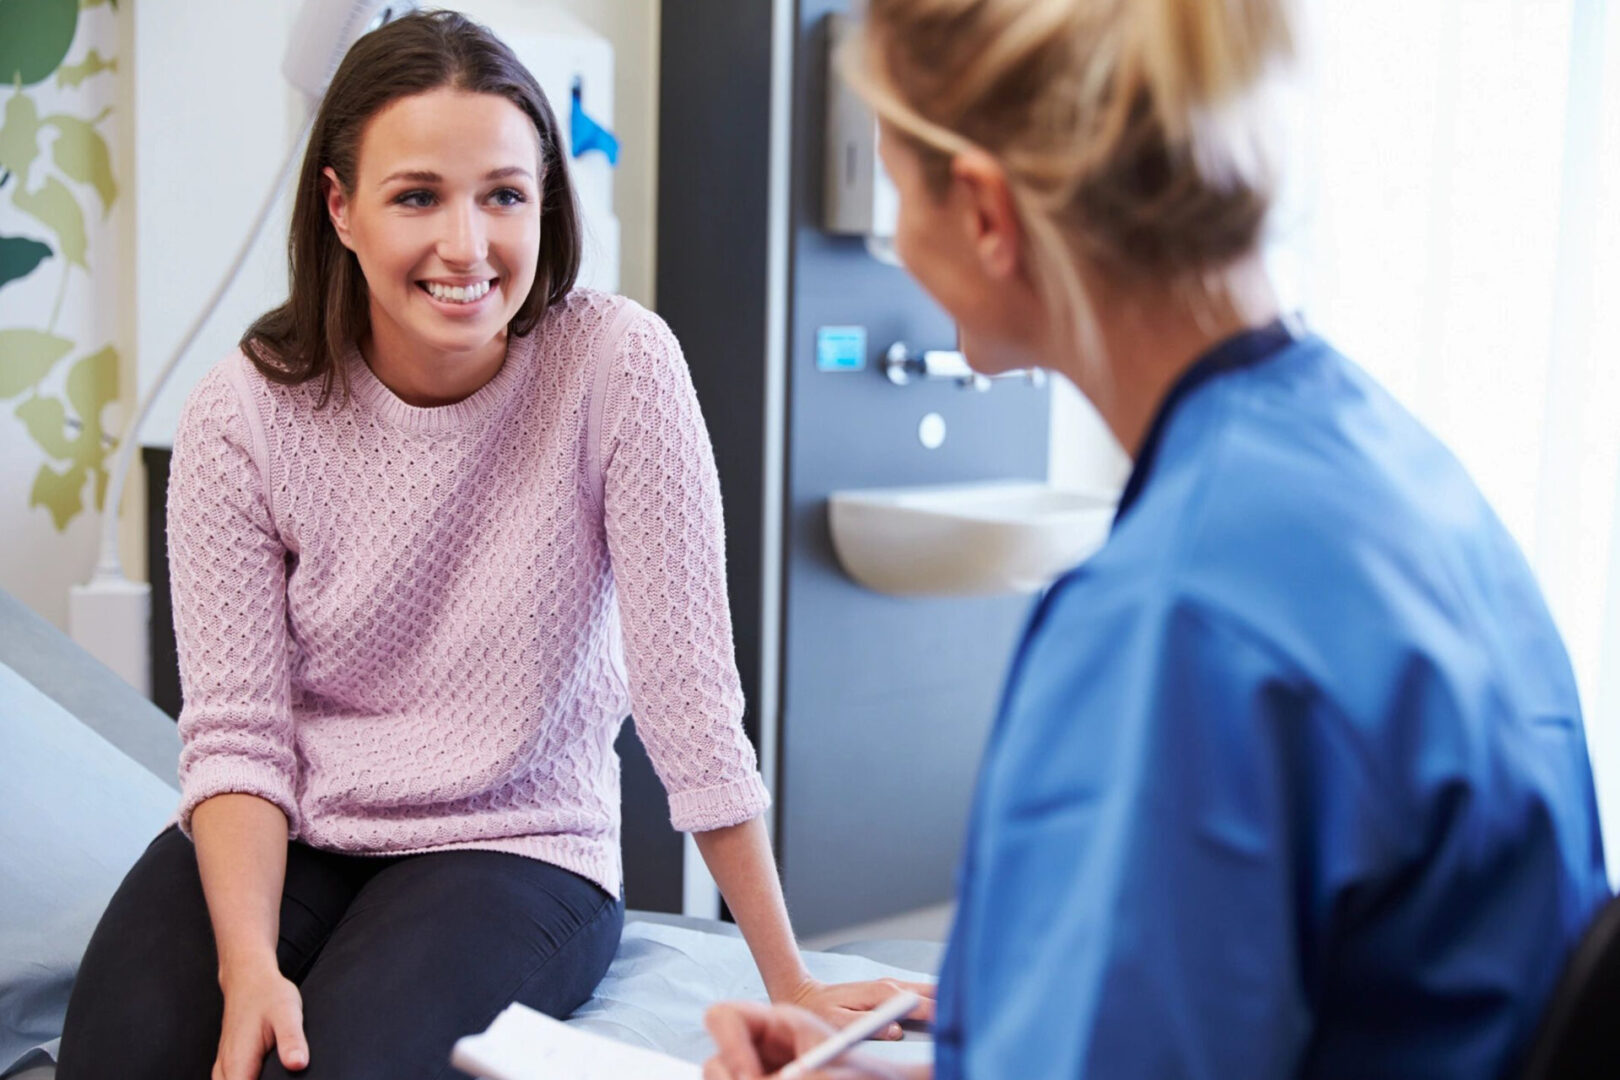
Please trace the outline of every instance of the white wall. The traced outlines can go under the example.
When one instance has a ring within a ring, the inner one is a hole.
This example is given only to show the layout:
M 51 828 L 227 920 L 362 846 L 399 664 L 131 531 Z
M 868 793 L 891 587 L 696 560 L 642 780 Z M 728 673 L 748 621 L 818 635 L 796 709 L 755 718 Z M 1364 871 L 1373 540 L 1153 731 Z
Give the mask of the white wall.
M 301 99 L 280 75 L 280 64 L 298 4 L 291 0 L 254 3 L 195 4 L 172 0 L 135 3 L 135 267 L 136 341 L 141 390 L 144 394 L 229 267 L 293 140 L 302 111 Z M 270 220 L 237 281 L 171 381 L 142 432 L 143 443 L 166 445 L 171 439 L 186 394 L 204 372 L 233 348 L 247 324 L 286 296 L 285 242 L 290 197 Z
M 1122 489 L 1129 476 L 1131 462 L 1088 400 L 1069 381 L 1055 376 L 1051 381 L 1051 424 L 1049 440 L 1049 482 L 1058 487 L 1079 490 L 1116 492 Z

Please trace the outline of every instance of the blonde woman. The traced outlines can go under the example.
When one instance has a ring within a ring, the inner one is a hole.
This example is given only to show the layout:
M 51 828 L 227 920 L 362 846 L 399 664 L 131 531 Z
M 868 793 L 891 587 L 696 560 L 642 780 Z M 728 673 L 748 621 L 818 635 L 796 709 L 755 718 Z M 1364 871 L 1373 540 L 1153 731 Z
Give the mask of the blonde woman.
M 897 246 L 911 272 L 958 321 L 967 358 L 985 374 L 1034 365 L 1060 372 L 1088 395 L 1135 463 L 1108 545 L 1042 598 L 1019 649 L 983 767 L 962 864 L 960 906 L 938 992 L 936 1077 L 1484 1078 L 1503 1075 L 1522 1053 L 1570 947 L 1608 891 L 1579 705 L 1566 653 L 1524 561 L 1463 470 L 1429 433 L 1331 345 L 1283 320 L 1257 251 L 1273 182 L 1252 100 L 1293 38 L 1281 0 L 869 0 L 864 47 L 850 62 L 883 119 L 883 157 L 901 195 Z M 730 1004 L 710 1012 L 719 1055 L 706 1066 L 710 1080 L 767 1074 L 827 1034 L 825 1025 L 794 1009 Z M 819 1075 L 845 1078 L 909 1075 L 856 1054 Z

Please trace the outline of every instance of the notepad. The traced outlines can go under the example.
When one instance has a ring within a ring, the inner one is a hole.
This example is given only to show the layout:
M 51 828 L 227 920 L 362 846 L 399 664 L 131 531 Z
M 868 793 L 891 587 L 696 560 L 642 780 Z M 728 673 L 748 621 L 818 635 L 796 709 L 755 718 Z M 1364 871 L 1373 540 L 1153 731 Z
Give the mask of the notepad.
M 701 1080 L 702 1068 L 690 1062 L 574 1028 L 516 1002 L 501 1012 L 484 1033 L 460 1038 L 453 1047 L 451 1063 L 463 1071 L 486 1080 L 620 1080 L 629 1076 L 644 1080 Z

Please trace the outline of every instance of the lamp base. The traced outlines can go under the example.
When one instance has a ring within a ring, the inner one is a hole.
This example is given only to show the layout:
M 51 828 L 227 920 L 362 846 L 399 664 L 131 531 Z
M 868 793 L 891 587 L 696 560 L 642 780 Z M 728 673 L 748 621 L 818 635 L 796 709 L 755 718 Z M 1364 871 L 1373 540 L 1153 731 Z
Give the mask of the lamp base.
M 69 593 L 69 633 L 74 641 L 146 697 L 151 697 L 151 649 L 150 644 L 151 590 L 149 584 L 130 581 L 122 576 L 98 575 L 89 584 L 73 586 Z

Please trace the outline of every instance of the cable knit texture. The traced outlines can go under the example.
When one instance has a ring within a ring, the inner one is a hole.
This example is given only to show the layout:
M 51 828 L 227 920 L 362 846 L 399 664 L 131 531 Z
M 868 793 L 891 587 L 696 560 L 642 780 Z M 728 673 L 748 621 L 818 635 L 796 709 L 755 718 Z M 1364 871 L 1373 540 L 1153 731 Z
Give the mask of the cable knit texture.
M 712 450 L 679 345 L 658 317 L 623 298 L 578 289 L 528 336 L 513 339 L 497 377 L 460 404 L 417 409 L 394 397 L 355 353 L 346 359 L 352 398 L 317 409 L 318 381 L 290 387 L 270 383 L 239 353 L 210 370 L 187 400 L 175 441 L 168 507 L 172 581 L 183 689 L 180 826 L 202 800 L 224 792 L 254 793 L 283 809 L 294 836 L 316 847 L 365 854 L 470 848 L 503 850 L 556 864 L 620 891 L 618 729 L 629 712 L 671 799 L 672 825 L 693 832 L 739 823 L 762 813 L 769 800 L 740 722 L 742 703 L 725 590 L 722 518 Z

